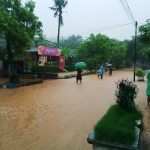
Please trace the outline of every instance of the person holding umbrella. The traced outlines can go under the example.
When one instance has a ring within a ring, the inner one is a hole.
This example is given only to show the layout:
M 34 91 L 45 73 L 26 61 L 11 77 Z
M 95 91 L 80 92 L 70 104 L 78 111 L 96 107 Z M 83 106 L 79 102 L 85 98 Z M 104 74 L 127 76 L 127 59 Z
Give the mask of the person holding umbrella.
M 112 76 L 112 69 L 113 71 L 112 67 L 109 67 L 109 76 Z
M 75 64 L 75 68 L 77 68 L 77 73 L 76 82 L 77 84 L 79 79 L 81 84 L 82 81 L 82 76 L 81 72 L 82 74 L 82 69 L 80 68 L 83 68 L 87 65 L 83 62 L 79 62 Z
M 109 69 L 109 76 L 112 76 L 112 70 L 113 72 L 112 65 L 113 64 L 109 64 L 107 63 L 106 67 L 110 68 Z
M 77 74 L 76 78 L 76 82 L 77 84 L 79 79 L 81 84 L 82 81 L 82 76 L 81 72 L 82 74 L 82 69 L 78 68 L 77 69 Z

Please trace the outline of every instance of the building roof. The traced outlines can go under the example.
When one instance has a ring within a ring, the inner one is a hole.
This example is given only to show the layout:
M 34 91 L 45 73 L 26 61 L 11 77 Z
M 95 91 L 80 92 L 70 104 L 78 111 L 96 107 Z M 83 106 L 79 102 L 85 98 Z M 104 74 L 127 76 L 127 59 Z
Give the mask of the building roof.
M 38 52 L 38 48 L 34 47 L 35 48 L 32 48 L 28 51 L 31 52 Z

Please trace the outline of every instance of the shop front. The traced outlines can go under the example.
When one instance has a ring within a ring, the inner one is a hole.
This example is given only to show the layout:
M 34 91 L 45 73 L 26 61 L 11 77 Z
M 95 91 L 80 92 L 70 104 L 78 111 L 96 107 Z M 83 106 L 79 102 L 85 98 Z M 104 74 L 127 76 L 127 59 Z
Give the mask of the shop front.
M 65 57 L 63 56 L 61 56 L 61 49 L 57 48 L 55 48 L 43 46 L 40 45 L 38 48 L 38 57 L 39 55 L 38 59 L 39 57 L 38 64 L 39 66 L 43 66 L 43 70 L 42 73 L 37 73 L 37 76 L 40 78 L 49 79 L 53 79 L 57 78 L 58 74 L 59 73 L 51 72 L 44 72 L 44 67 L 51 66 L 53 65 L 58 66 L 59 70 L 63 70 L 65 65 Z

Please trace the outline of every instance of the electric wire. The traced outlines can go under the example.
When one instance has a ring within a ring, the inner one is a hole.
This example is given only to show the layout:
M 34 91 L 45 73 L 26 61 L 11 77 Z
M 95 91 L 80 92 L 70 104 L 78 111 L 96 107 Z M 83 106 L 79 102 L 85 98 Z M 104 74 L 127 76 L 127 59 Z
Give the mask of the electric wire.
M 120 0 L 121 3 L 123 8 L 125 11 L 128 17 L 132 23 L 135 22 L 133 18 L 132 19 L 132 14 L 131 14 L 128 6 L 127 5 L 127 0 L 126 3 L 122 0 Z
M 129 25 L 133 23 L 125 23 L 127 24 L 123 24 L 109 27 L 99 29 L 91 31 L 80 32 L 79 34 L 86 34 L 92 32 L 90 33 L 101 31 L 112 29 L 119 27 Z M 70 35 L 71 34 L 66 34 L 62 36 Z
M 119 1 L 127 15 L 129 19 L 133 26 L 135 26 L 134 23 L 134 21 L 135 23 L 134 18 L 132 14 L 128 4 L 127 1 L 119 0 Z
M 127 6 L 132 18 L 135 23 L 135 20 L 133 16 L 130 8 L 127 2 L 127 0 L 125 0 Z
M 134 26 L 134 22 L 133 24 L 134 20 L 132 18 L 130 13 L 129 10 L 128 10 L 126 5 L 124 1 L 120 0 L 120 2 L 125 12 L 133 26 Z
M 104 28 L 97 30 L 96 31 L 105 30 L 107 30 L 119 27 L 127 25 L 130 25 L 132 23 L 125 23 L 127 24 L 123 24 L 110 27 Z M 48 39 L 53 39 L 55 38 L 51 38 L 44 40 L 47 41 L 53 44 L 57 45 L 57 43 L 50 40 Z M 75 48 L 74 47 L 63 44 L 60 43 L 61 46 L 67 46 L 71 48 Z M 90 32 L 94 32 L 94 31 L 90 31 Z
M 123 1 L 122 0 L 118 0 L 120 4 L 129 18 L 130 19 L 130 17 L 128 13 L 128 10 L 127 10 L 125 5 Z M 130 21 L 131 21 L 132 20 L 130 20 Z

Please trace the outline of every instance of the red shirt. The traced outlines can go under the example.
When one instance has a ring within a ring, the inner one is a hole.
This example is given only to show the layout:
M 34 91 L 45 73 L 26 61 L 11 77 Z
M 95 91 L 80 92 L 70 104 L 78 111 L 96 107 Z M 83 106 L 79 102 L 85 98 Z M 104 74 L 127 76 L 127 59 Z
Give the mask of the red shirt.
M 77 76 L 81 76 L 81 74 L 82 70 L 81 69 L 77 69 Z

